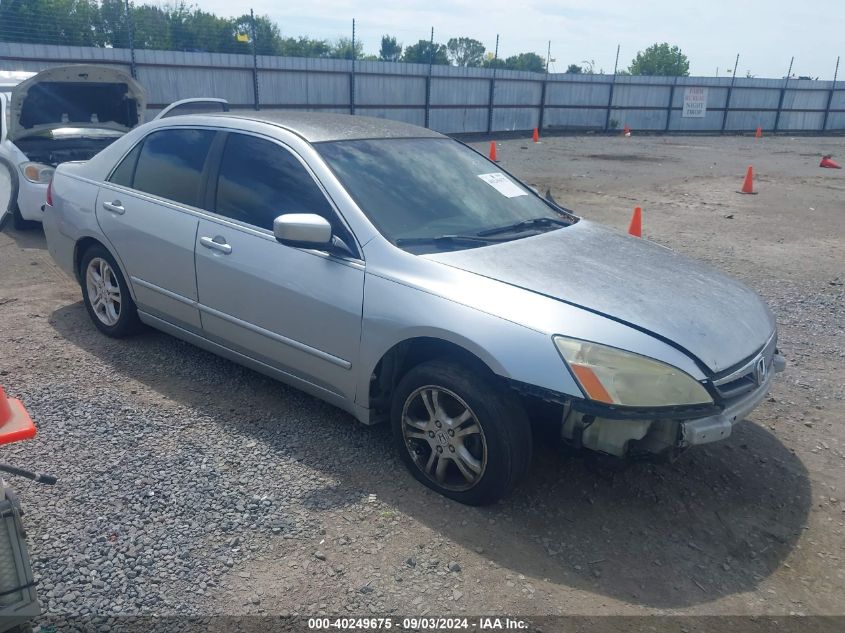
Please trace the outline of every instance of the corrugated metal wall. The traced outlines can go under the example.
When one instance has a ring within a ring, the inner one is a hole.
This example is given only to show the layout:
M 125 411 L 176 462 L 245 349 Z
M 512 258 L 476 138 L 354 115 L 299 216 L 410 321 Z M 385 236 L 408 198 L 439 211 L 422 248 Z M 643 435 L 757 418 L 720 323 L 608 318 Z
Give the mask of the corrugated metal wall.
M 845 84 L 821 81 L 797 80 L 696 77 L 648 77 L 593 75 L 536 74 L 528 72 L 435 66 L 420 64 L 356 62 L 354 68 L 350 60 L 288 58 L 259 56 L 255 71 L 251 55 L 136 50 L 134 67 L 138 79 L 148 92 L 151 114 L 176 99 L 203 96 L 224 97 L 235 107 L 253 107 L 256 100 L 254 87 L 256 74 L 260 107 L 334 111 L 396 119 L 430 127 L 448 133 L 529 130 L 533 128 L 601 130 L 628 127 L 637 130 L 705 132 L 712 131 L 754 131 L 758 125 L 767 131 L 814 132 L 845 130 Z M 129 50 L 6 43 L 0 43 L 0 70 L 37 70 L 69 63 L 103 63 L 131 71 L 133 59 Z M 702 118 L 683 118 L 684 87 L 708 87 L 706 115 Z

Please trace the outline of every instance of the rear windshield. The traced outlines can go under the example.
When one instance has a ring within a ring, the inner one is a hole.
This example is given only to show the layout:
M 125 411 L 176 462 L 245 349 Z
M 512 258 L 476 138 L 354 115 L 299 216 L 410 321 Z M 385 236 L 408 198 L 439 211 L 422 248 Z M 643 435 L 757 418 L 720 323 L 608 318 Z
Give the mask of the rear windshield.
M 383 235 L 391 241 L 434 237 L 451 234 L 472 235 L 497 227 L 538 218 L 561 219 L 561 215 L 532 191 L 500 170 L 496 165 L 461 143 L 447 138 L 402 138 L 316 143 L 317 149 L 365 214 Z

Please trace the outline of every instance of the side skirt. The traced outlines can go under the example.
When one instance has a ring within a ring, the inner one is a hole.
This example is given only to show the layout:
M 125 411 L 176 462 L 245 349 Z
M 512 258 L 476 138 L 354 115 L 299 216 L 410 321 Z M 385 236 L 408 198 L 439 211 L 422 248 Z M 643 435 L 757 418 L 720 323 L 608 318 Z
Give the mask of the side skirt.
M 371 424 L 369 409 L 364 409 L 351 402 L 339 394 L 233 350 L 147 313 L 139 310 L 138 315 L 142 322 L 154 328 L 215 354 L 256 371 L 305 392 L 329 403 L 351 414 L 362 423 Z

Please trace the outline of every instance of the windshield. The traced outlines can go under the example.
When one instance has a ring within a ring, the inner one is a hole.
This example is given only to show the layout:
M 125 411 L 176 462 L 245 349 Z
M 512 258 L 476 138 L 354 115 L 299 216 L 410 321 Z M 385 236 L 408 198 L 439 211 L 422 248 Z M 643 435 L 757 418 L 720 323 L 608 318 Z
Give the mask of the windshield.
M 524 186 L 477 153 L 453 139 L 403 138 L 318 143 L 316 147 L 361 209 L 386 238 L 397 244 L 420 243 L 445 236 L 486 236 L 491 230 L 541 219 L 530 225 L 497 232 L 496 239 L 439 241 L 434 249 L 470 248 L 509 238 L 513 239 L 557 228 L 572 219 L 561 214 Z

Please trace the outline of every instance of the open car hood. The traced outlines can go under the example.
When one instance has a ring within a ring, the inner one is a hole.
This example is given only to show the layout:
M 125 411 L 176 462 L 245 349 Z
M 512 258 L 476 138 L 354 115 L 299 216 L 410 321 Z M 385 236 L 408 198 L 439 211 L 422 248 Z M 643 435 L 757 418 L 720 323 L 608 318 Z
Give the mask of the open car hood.
M 607 316 L 653 335 L 685 350 L 713 372 L 721 372 L 758 352 L 770 338 L 775 329 L 775 321 L 766 304 L 751 290 L 739 282 L 657 244 L 629 236 L 583 219 L 574 225 L 535 236 L 487 247 L 424 255 L 428 259 L 525 289 Z M 562 322 L 560 334 L 566 334 L 566 324 Z
M 91 65 L 71 65 L 51 68 L 38 73 L 13 88 L 9 105 L 10 113 L 9 139 L 14 139 L 60 128 L 87 128 L 110 129 L 125 132 L 143 122 L 146 105 L 146 94 L 141 85 L 125 72 L 114 68 Z

